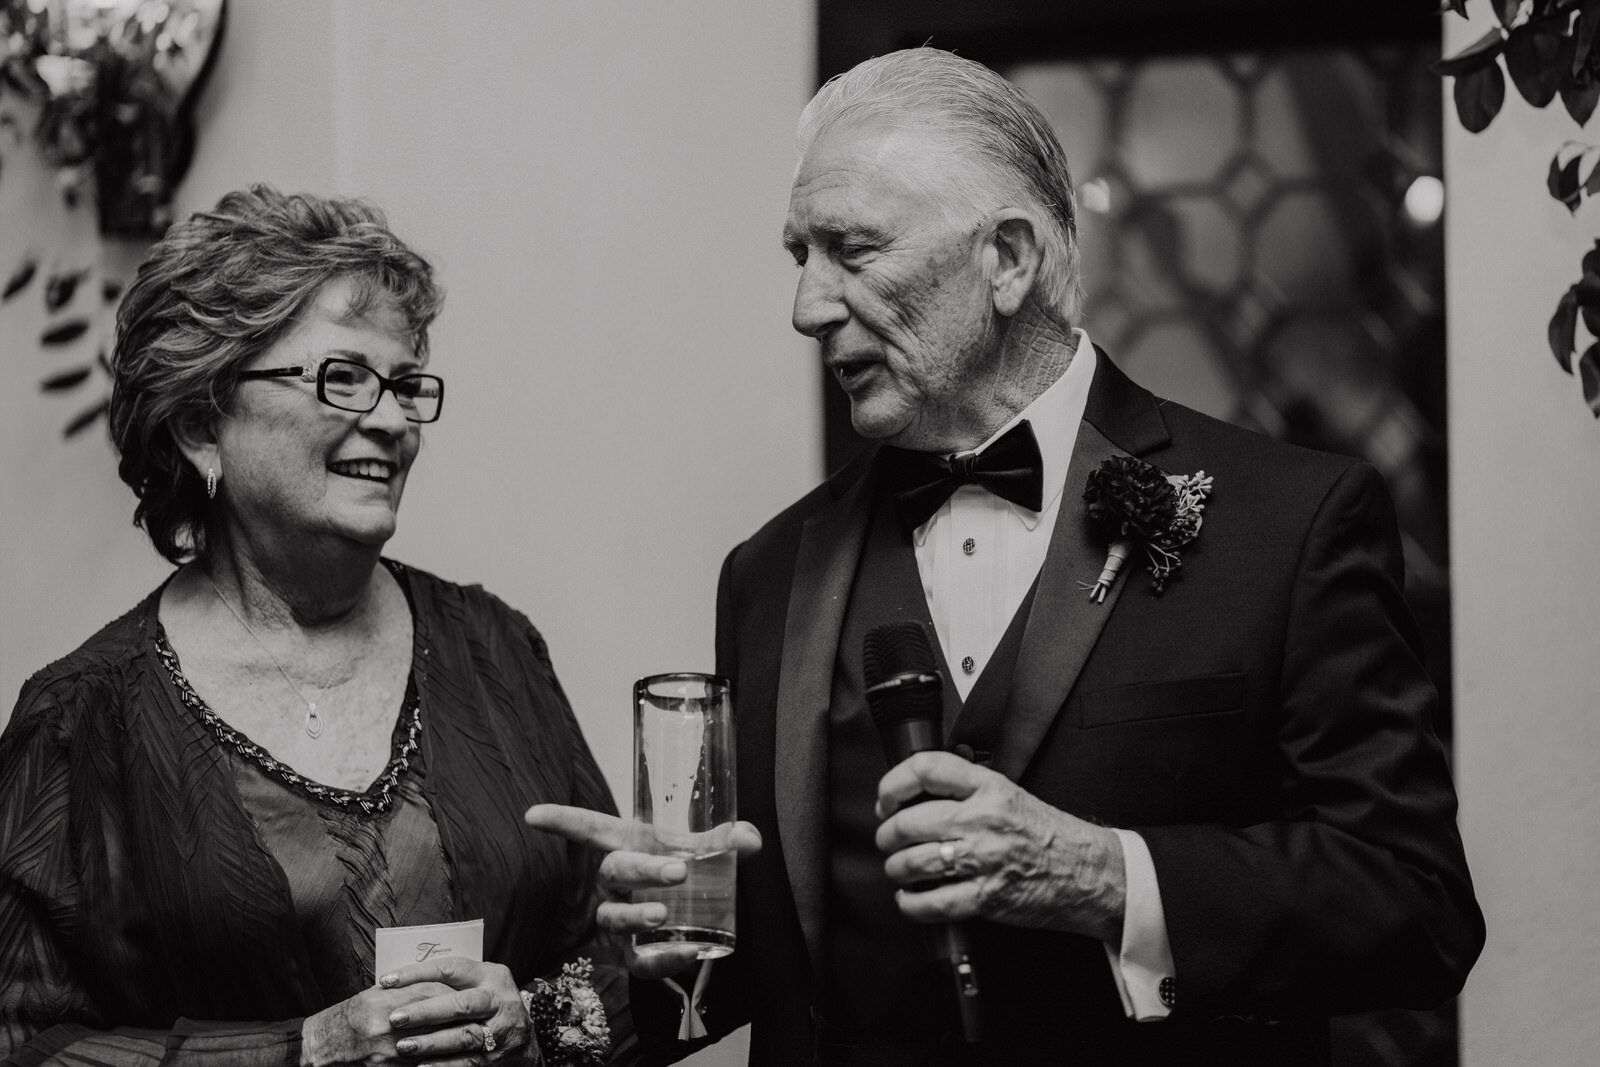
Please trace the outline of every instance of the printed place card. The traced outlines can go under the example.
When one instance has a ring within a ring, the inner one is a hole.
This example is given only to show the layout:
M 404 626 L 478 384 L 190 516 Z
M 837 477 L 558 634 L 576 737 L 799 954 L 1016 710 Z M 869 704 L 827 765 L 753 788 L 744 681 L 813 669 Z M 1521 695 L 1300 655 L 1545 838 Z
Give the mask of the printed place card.
M 446 956 L 458 956 L 481 962 L 483 955 L 483 919 L 470 921 L 376 929 L 375 934 L 375 975 L 383 975 L 406 965 Z

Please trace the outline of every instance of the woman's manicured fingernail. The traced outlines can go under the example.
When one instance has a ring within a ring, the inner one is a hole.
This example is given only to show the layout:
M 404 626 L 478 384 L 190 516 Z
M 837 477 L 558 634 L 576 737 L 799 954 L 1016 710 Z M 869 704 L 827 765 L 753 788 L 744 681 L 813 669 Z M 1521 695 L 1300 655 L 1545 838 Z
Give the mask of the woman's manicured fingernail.
M 397 974 L 391 972 L 380 976 L 377 980 L 377 985 L 382 988 L 393 988 L 398 984 L 399 980 Z
M 396 1047 L 397 1051 L 403 1055 L 411 1055 L 416 1051 L 417 1045 L 416 1041 L 407 1037 L 397 1042 Z
M 410 1021 L 410 1016 L 405 1010 L 397 1010 L 390 1015 L 389 1020 L 391 1027 L 401 1028 L 406 1027 Z
M 687 875 L 686 865 L 681 861 L 673 860 L 662 866 L 661 873 L 664 878 L 676 881 L 685 879 Z

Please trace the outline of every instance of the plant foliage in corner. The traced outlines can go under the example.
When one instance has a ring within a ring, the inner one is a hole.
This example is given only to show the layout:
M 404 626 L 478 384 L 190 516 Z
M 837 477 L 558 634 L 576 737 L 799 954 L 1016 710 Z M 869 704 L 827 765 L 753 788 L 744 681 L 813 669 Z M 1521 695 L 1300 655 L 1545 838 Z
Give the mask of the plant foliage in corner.
M 1568 114 L 1581 129 L 1600 104 L 1600 48 L 1596 47 L 1600 23 L 1600 0 L 1488 0 L 1498 24 L 1456 55 L 1443 60 L 1434 67 L 1438 74 L 1454 78 L 1453 97 L 1458 118 L 1465 129 L 1476 134 L 1487 128 L 1505 104 L 1507 76 L 1525 101 L 1539 109 L 1559 98 Z M 1582 275 L 1561 298 L 1548 329 L 1548 342 L 1559 365 L 1570 375 L 1576 366 L 1586 400 L 1595 416 L 1600 419 L 1600 242 L 1582 258 Z M 1574 213 L 1586 198 L 1600 191 L 1600 147 L 1569 140 L 1552 156 L 1547 179 L 1548 193 Z M 1442 0 L 1441 10 L 1466 17 L 1466 0 Z M 1593 341 L 1579 353 L 1576 329 L 1580 316 Z
M 192 112 L 195 100 L 208 75 L 224 23 L 224 0 L 0 0 L 0 92 L 15 95 L 37 113 L 33 137 L 58 172 L 68 204 L 75 204 L 81 185 L 92 190 L 102 233 L 147 239 L 160 238 L 171 218 L 170 200 L 191 161 L 195 138 Z
M 147 242 L 160 237 L 171 221 L 171 199 L 192 158 L 195 139 L 193 107 L 214 61 L 223 31 L 225 0 L 0 0 L 0 151 L 35 149 L 54 172 L 64 203 L 74 212 L 92 204 L 101 235 Z M 1 263 L 0 305 L 9 305 L 33 286 L 43 300 L 47 322 L 37 341 L 59 363 L 38 384 L 43 395 L 57 398 L 90 397 L 65 424 L 64 437 L 77 436 L 105 415 L 110 374 L 106 354 L 111 317 L 121 293 L 121 282 L 85 265 L 49 265 L 52 257 L 30 249 L 19 264 Z M 0 177 L 9 160 L 0 157 Z

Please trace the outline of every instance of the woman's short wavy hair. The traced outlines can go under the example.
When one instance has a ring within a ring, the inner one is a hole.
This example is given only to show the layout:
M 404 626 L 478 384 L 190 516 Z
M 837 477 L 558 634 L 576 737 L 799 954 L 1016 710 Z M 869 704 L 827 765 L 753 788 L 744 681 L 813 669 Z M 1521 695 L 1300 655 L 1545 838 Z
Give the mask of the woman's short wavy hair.
M 121 476 L 138 498 L 133 523 L 143 527 L 162 556 L 174 563 L 207 556 L 209 503 L 203 479 L 179 448 L 179 431 L 199 431 L 232 408 L 239 370 L 292 329 L 328 282 L 346 277 L 356 284 L 348 315 L 356 319 L 381 303 L 392 307 L 403 317 L 419 359 L 427 360 L 429 328 L 443 301 L 430 264 L 392 234 L 380 209 L 359 200 L 284 194 L 262 184 L 225 194 L 214 208 L 177 223 L 151 250 L 119 305 L 112 363 L 113 389 L 108 416 Z
M 954 225 L 974 224 L 985 213 L 1005 206 L 1032 208 L 1041 219 L 1043 258 L 1038 286 L 1043 310 L 1067 328 L 1075 327 L 1083 299 L 1074 192 L 1066 156 L 1048 119 L 1025 93 L 984 65 L 926 45 L 874 57 L 829 80 L 805 107 L 797 127 L 797 144 L 802 157 L 818 137 L 835 126 L 875 122 L 898 128 L 925 130 L 944 139 L 950 149 L 944 165 L 927 174 L 908 176 L 929 191 Z

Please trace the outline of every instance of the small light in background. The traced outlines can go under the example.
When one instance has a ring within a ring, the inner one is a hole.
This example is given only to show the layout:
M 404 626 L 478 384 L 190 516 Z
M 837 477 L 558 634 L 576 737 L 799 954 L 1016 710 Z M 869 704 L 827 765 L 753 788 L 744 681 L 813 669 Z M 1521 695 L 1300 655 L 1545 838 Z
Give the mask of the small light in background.
M 1099 214 L 1109 213 L 1111 206 L 1111 196 L 1109 183 L 1104 178 L 1094 178 L 1082 183 L 1079 188 L 1079 201 L 1082 209 Z
M 1440 219 L 1444 206 L 1444 184 L 1438 177 L 1424 175 L 1416 178 L 1407 189 L 1404 198 L 1404 210 L 1411 221 L 1420 226 L 1432 225 Z

